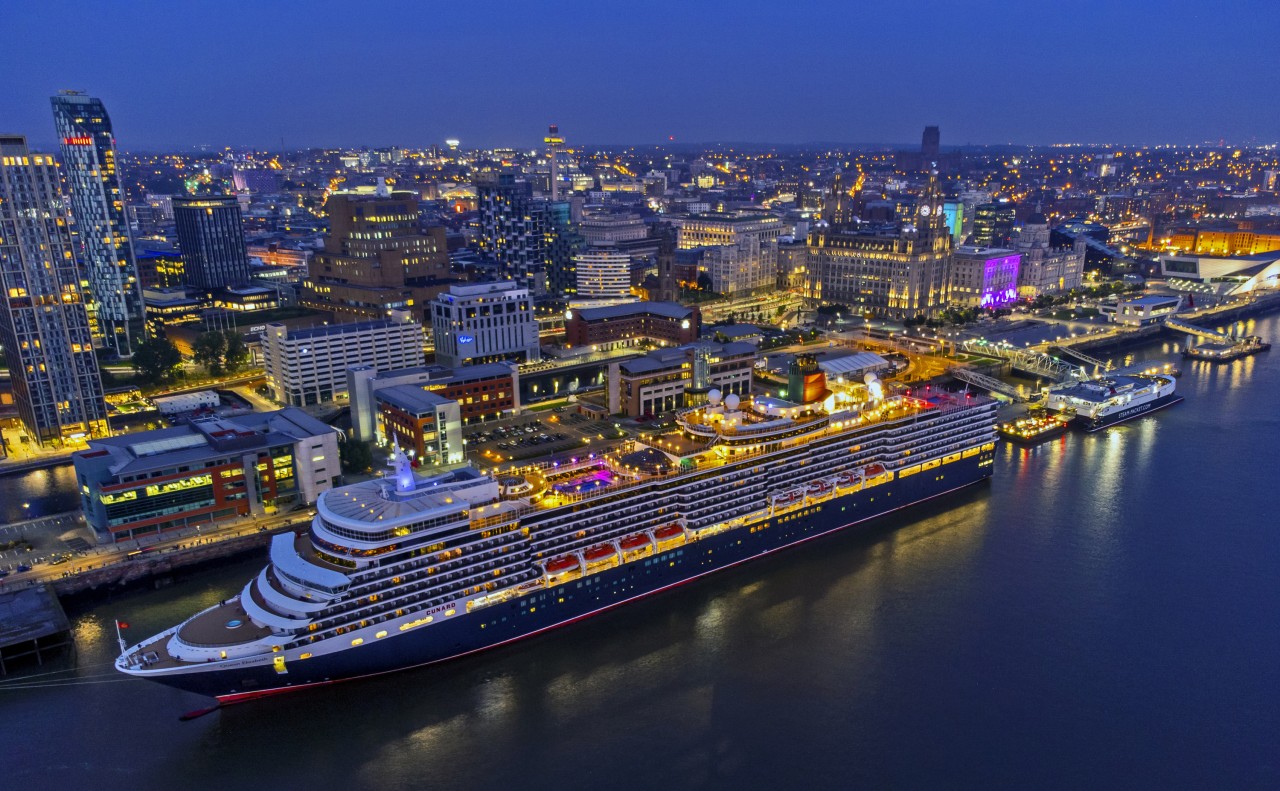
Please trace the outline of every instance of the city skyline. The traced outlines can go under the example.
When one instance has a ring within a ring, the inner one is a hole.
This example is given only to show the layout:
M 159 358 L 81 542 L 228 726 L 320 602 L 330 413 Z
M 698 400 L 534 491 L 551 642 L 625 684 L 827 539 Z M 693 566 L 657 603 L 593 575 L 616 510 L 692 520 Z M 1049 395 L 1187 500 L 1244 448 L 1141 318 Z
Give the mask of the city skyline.
M 566 2 L 547 14 L 503 7 L 390 7 L 381 15 L 353 16 L 339 4 L 317 3 L 306 16 L 281 3 L 259 4 L 220 48 L 192 41 L 199 10 L 190 4 L 178 12 L 147 3 L 107 6 L 87 0 L 50 7 L 25 2 L 12 10 L 12 28 L 30 32 L 0 52 L 0 64 L 27 77 L 0 100 L 4 132 L 27 135 L 34 147 L 50 151 L 56 139 L 47 115 L 48 97 L 65 88 L 83 89 L 111 106 L 121 149 L 134 151 L 237 147 L 284 149 L 370 145 L 424 146 L 457 137 L 465 147 L 538 146 L 548 123 L 557 123 L 575 145 L 722 142 L 789 145 L 820 142 L 910 144 L 928 123 L 943 127 L 942 145 L 1088 143 L 1126 144 L 1267 143 L 1280 139 L 1280 125 L 1269 111 L 1278 89 L 1248 78 L 1248 60 L 1280 22 L 1280 8 L 1249 6 L 1250 25 L 1235 25 L 1233 13 L 1201 13 L 1198 5 L 1076 3 L 1066 9 L 1031 7 L 1010 14 L 1001 4 L 914 3 L 889 9 L 810 4 L 779 20 L 772 3 L 710 4 L 691 9 L 659 1 L 620 21 L 613 10 Z M 113 29 L 149 31 L 148 47 L 120 48 L 93 22 L 109 12 Z M 1230 47 L 1205 50 L 1197 41 L 1230 40 Z M 342 33 L 335 38 L 332 22 L 342 16 Z

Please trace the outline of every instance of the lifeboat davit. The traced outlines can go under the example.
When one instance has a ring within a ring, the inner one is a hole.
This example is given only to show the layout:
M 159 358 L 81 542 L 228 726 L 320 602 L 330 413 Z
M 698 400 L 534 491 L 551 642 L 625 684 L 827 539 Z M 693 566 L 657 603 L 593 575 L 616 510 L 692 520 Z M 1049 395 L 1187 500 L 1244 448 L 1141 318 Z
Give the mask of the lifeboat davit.
M 809 484 L 808 489 L 808 493 L 812 495 L 821 494 L 827 492 L 832 487 L 824 481 L 814 481 Z
M 837 477 L 838 485 L 845 486 L 853 485 L 858 480 L 858 476 L 852 472 L 844 472 Z
M 553 575 L 562 573 L 579 568 L 580 563 L 576 557 L 568 556 L 562 556 L 546 563 L 545 570 L 548 575 Z
M 658 540 L 666 540 L 681 536 L 685 533 L 683 529 L 680 525 L 667 525 L 656 530 L 654 534 Z
M 617 549 L 611 545 L 597 545 L 586 550 L 583 555 L 585 560 L 589 563 L 597 563 L 609 560 L 617 555 Z
M 621 540 L 620 545 L 624 552 L 642 549 L 650 546 L 650 540 L 646 535 L 640 534 L 636 534 L 625 538 Z

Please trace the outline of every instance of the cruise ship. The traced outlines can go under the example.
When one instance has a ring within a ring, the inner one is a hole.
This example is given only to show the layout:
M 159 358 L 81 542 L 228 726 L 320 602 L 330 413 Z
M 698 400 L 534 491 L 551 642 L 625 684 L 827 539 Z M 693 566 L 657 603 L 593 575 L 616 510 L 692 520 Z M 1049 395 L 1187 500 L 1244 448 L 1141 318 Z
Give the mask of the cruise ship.
M 1130 420 L 1182 401 L 1182 396 L 1176 394 L 1176 379 L 1170 374 L 1115 374 L 1101 378 L 1050 389 L 1046 401 L 1046 408 L 1068 416 L 1084 430 L 1094 432 L 1115 424 Z
M 387 476 L 323 492 L 309 528 L 272 537 L 269 563 L 235 596 L 133 646 L 124 646 L 115 666 L 125 673 L 231 702 L 441 662 L 531 637 L 706 575 L 988 479 L 994 466 L 996 403 L 970 394 L 885 395 L 877 382 L 866 401 L 839 403 L 826 389 L 814 404 L 708 393 L 702 404 L 683 409 L 671 430 L 625 441 L 608 451 L 549 459 L 495 476 L 467 467 L 428 477 L 418 476 L 398 450 Z

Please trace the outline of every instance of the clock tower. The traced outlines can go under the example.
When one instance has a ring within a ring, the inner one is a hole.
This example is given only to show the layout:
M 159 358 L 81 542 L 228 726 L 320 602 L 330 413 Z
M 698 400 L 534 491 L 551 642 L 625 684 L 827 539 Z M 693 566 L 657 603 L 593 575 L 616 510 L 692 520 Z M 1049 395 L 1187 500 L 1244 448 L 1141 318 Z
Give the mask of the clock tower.
M 938 240 L 943 237 L 949 240 L 950 234 L 947 227 L 943 207 L 943 198 L 938 179 L 938 172 L 936 167 L 930 170 L 929 180 L 916 208 L 916 219 L 917 238 L 933 243 L 933 249 L 937 249 Z

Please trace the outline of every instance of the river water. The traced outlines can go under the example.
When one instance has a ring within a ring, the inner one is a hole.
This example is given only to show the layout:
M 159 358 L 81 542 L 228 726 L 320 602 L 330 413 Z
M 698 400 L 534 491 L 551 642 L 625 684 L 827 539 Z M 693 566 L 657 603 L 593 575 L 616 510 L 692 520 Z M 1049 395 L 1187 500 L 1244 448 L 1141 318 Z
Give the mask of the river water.
M 183 724 L 176 715 L 204 704 L 198 697 L 111 675 L 113 617 L 127 619 L 133 638 L 152 633 L 237 590 L 262 561 L 245 561 L 154 591 L 121 595 L 74 615 L 79 685 L 0 691 L 5 788 L 183 789 L 790 788 L 1280 788 L 1280 521 L 1275 518 L 1275 461 L 1280 451 L 1280 350 L 1223 366 L 1188 365 L 1180 384 L 1184 404 L 1096 435 L 1072 434 L 1029 451 L 1002 443 L 991 484 L 847 535 L 820 540 L 507 649 L 444 666 L 236 706 Z M 1252 331 L 1280 339 L 1280 318 L 1261 319 Z M 1141 359 L 1168 359 L 1171 347 L 1160 345 L 1138 352 Z

